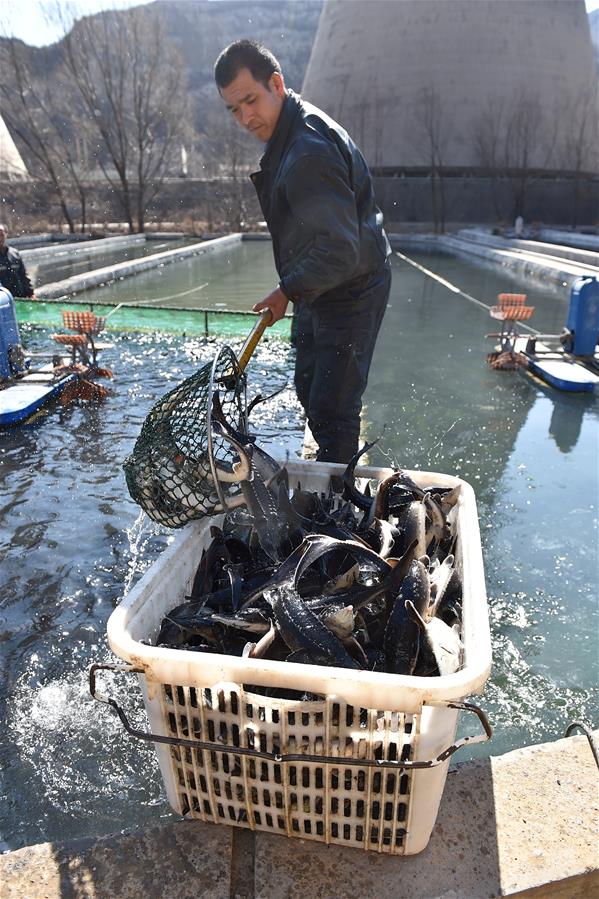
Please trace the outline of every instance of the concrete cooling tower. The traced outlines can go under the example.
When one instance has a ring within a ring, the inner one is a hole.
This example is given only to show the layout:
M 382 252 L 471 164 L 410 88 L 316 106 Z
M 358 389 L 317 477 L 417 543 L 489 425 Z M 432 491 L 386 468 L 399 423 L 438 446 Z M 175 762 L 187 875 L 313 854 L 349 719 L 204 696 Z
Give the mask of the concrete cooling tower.
M 377 176 L 412 177 L 436 168 L 453 177 L 482 177 L 490 172 L 526 169 L 544 177 L 566 173 L 595 178 L 599 169 L 599 119 L 597 74 L 584 0 L 326 0 L 301 94 L 340 122 L 359 144 Z
M 26 167 L 20 154 L 1 115 L 0 116 L 0 176 L 12 180 L 27 179 L 28 175 Z

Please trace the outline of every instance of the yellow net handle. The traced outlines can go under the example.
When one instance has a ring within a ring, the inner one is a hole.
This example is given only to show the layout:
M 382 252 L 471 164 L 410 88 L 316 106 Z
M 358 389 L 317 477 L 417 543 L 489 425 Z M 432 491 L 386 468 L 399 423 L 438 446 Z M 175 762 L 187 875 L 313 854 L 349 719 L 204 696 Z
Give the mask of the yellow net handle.
M 261 314 L 253 329 L 250 333 L 243 346 L 238 361 L 240 371 L 244 371 L 253 353 L 265 330 L 272 320 L 272 314 L 269 309 L 265 309 Z

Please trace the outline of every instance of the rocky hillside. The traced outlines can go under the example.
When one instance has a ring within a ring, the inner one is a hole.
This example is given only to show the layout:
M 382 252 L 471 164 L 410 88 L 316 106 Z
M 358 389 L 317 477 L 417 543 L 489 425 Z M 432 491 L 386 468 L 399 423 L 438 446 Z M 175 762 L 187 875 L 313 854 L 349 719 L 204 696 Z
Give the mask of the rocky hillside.
M 168 35 L 179 48 L 186 63 L 190 91 L 196 102 L 198 131 L 204 129 L 207 116 L 217 101 L 213 78 L 213 66 L 219 51 L 237 38 L 253 38 L 267 45 L 280 61 L 288 86 L 300 92 L 324 0 L 281 0 L 275 3 L 270 0 L 176 0 L 158 0 L 149 6 L 164 18 Z
M 280 60 L 289 86 L 296 90 L 300 90 L 324 0 L 279 0 L 275 3 L 270 0 L 178 0 L 158 0 L 149 6 L 164 16 L 169 35 L 180 48 L 187 63 L 191 88 L 196 90 L 212 84 L 212 69 L 217 53 L 229 43 L 240 38 L 255 38 L 270 48 Z
M 161 20 L 165 35 L 179 48 L 184 60 L 196 131 L 203 132 L 209 125 L 211 115 L 219 103 L 213 80 L 213 66 L 218 53 L 229 43 L 242 37 L 255 38 L 270 48 L 280 60 L 288 86 L 300 91 L 324 0 L 276 0 L 157 0 L 145 7 Z M 28 47 L 28 62 L 33 76 L 42 75 L 49 83 L 62 58 L 62 40 L 48 47 Z M 116 15 L 124 17 L 131 14 L 131 8 L 116 11 Z M 85 18 L 99 22 L 104 12 Z M 19 146 L 23 156 L 27 158 L 27 148 Z M 5 70 L 2 76 L 10 78 L 10 71 Z M 0 37 L 0 51 L 5 39 Z

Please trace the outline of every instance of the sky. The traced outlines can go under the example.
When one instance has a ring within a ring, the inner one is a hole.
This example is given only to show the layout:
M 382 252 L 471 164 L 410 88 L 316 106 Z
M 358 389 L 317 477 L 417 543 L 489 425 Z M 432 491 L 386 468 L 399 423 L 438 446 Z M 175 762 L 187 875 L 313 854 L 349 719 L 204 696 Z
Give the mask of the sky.
M 54 4 L 48 0 L 0 0 L 0 35 L 13 36 L 20 38 L 30 45 L 41 46 L 53 43 L 62 36 L 61 29 L 47 20 L 47 10 Z M 141 4 L 148 0 L 77 0 L 76 6 L 84 14 L 94 13 L 107 8 L 122 8 Z M 599 8 L 599 0 L 584 0 L 588 13 Z M 68 2 L 60 5 L 69 6 Z
M 68 8 L 70 3 L 50 0 L 0 0 L 0 35 L 18 37 L 30 45 L 41 46 L 53 43 L 62 37 L 62 28 L 48 20 L 48 11 L 57 5 Z M 123 8 L 142 4 L 148 0 L 76 0 L 74 5 L 81 15 L 92 14 L 108 8 Z

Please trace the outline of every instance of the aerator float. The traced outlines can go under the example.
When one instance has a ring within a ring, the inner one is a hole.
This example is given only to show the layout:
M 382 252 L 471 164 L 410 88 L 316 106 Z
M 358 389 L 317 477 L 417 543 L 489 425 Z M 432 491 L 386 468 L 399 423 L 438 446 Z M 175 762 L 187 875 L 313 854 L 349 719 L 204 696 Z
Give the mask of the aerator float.
M 524 369 L 553 387 L 569 392 L 592 392 L 599 383 L 599 280 L 593 277 L 577 279 L 572 288 L 566 326 L 559 335 L 535 334 L 528 337 L 521 336 L 518 331 L 517 323 L 531 318 L 535 307 L 526 306 L 526 294 L 498 294 L 498 304 L 490 309 L 491 316 L 502 323 L 501 332 L 485 335 L 499 339 L 499 344 L 493 352 L 487 355 L 487 360 L 494 369 Z
M 106 388 L 94 382 L 95 377 L 113 377 L 109 369 L 97 367 L 97 353 L 100 348 L 94 339 L 103 328 L 106 320 L 86 311 L 62 311 L 63 323 L 71 333 L 52 335 L 53 340 L 61 347 L 70 349 L 70 358 L 63 358 L 64 350 L 51 353 L 25 353 L 21 343 L 13 296 L 8 290 L 0 286 L 0 426 L 14 425 L 25 421 L 53 399 L 58 399 L 65 405 L 77 399 L 99 401 L 107 395 Z

